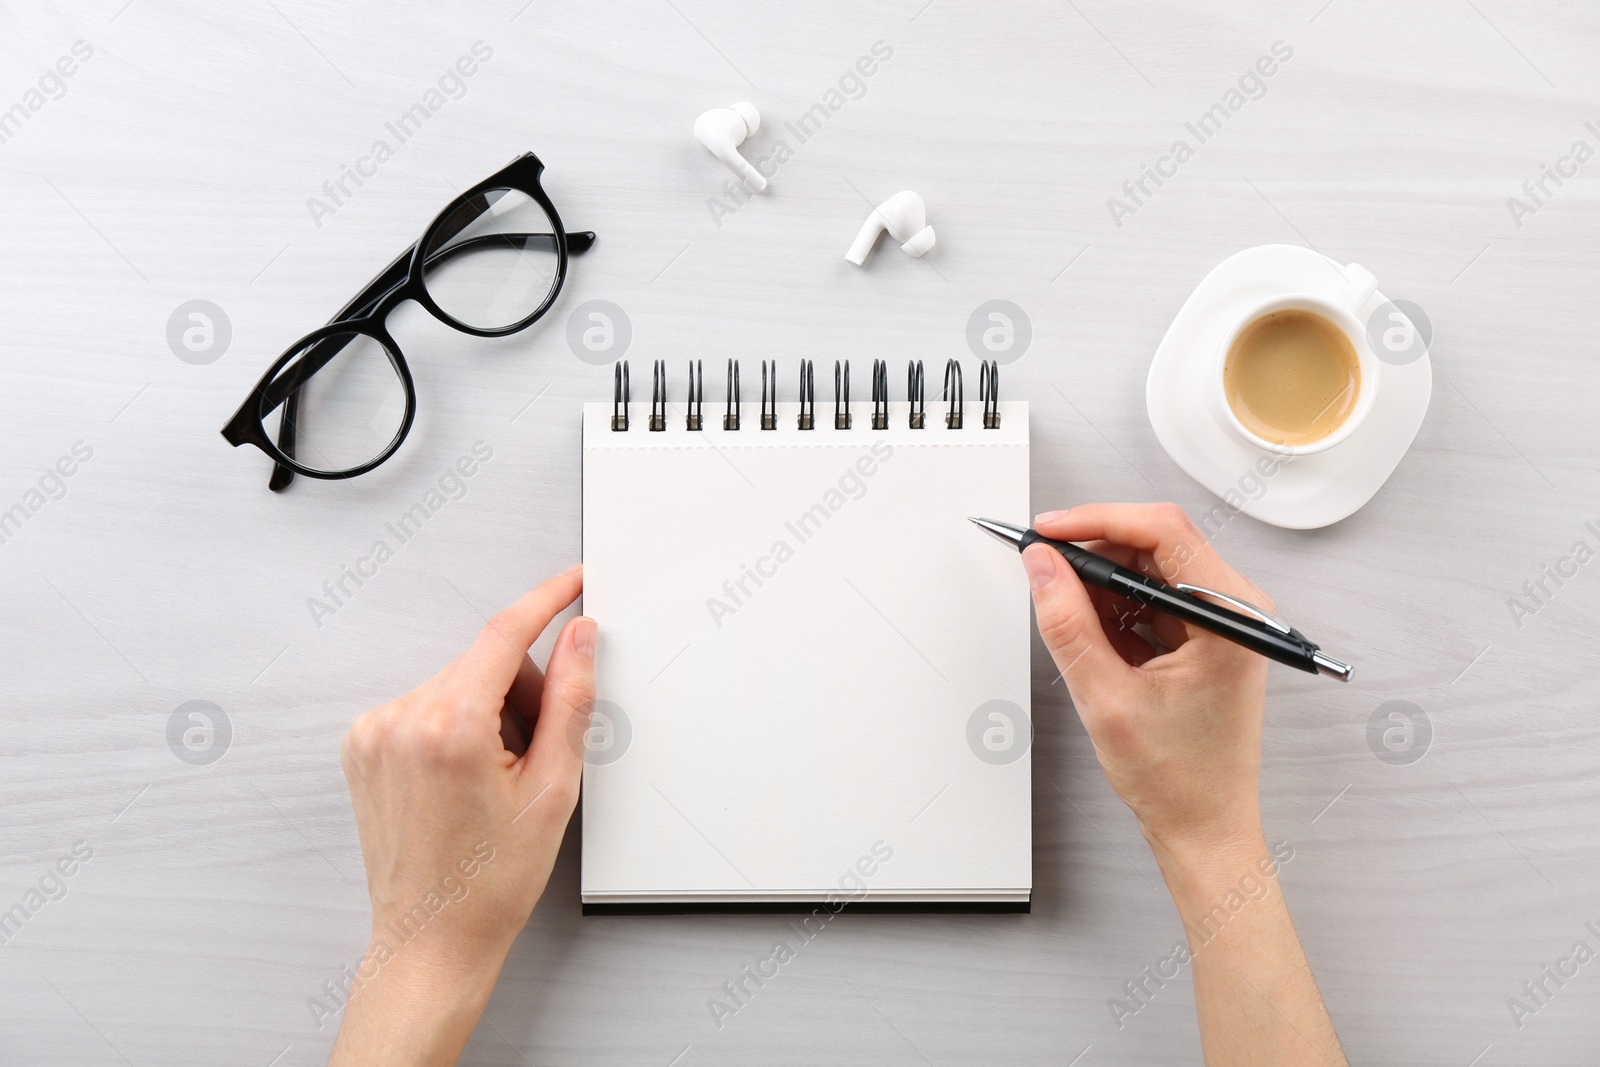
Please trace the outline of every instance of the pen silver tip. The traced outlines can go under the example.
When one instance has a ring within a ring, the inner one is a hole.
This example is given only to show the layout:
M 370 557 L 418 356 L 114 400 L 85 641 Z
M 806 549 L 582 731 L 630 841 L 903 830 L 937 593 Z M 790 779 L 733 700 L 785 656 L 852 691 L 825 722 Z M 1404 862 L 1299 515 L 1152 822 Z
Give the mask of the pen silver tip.
M 997 521 L 969 516 L 969 520 L 991 536 L 1015 549 L 1019 547 L 1023 537 L 1027 533 L 1026 529 Z
M 1319 650 L 1312 653 L 1312 659 L 1319 673 L 1336 679 L 1342 682 L 1349 682 L 1353 674 L 1353 667 L 1345 663 L 1323 653 Z

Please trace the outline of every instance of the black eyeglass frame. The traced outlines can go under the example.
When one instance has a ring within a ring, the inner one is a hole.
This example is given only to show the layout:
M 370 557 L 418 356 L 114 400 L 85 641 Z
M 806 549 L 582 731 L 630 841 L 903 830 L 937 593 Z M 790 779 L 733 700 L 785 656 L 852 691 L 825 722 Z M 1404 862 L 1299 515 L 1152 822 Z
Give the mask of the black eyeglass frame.
M 596 240 L 593 231 L 567 233 L 540 180 L 545 165 L 530 151 L 456 197 L 433 219 L 420 238 L 378 274 L 324 326 L 302 336 L 275 361 L 220 432 L 234 446 L 253 444 L 275 461 L 268 488 L 281 492 L 297 473 L 324 480 L 344 480 L 369 472 L 390 458 L 406 438 L 414 420 L 416 403 L 414 383 L 406 359 L 385 324 L 389 314 L 406 301 L 415 300 L 438 320 L 458 331 L 481 337 L 499 337 L 522 331 L 543 316 L 557 300 L 565 281 L 569 256 L 587 251 Z M 340 471 L 317 470 L 294 459 L 296 419 L 300 393 L 306 382 L 346 346 L 333 339 L 352 334 L 365 335 L 381 344 L 405 390 L 405 411 L 394 437 L 374 459 Z M 426 269 L 461 253 L 493 244 L 524 248 L 552 240 L 558 261 L 554 282 L 541 304 L 523 319 L 506 327 L 486 328 L 464 323 L 443 310 L 428 291 L 423 277 Z M 485 234 L 428 252 L 455 237 L 489 209 L 487 191 L 509 188 L 526 194 L 543 210 L 554 231 L 548 234 Z M 277 443 L 269 435 L 264 421 L 280 405 L 283 409 Z

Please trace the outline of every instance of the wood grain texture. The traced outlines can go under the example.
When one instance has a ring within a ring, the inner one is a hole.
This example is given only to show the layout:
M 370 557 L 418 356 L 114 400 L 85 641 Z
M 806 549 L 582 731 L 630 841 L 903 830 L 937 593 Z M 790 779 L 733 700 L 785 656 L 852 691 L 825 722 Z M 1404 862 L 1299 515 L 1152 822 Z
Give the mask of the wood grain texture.
M 1143 413 L 1144 370 L 1172 314 L 1212 264 L 1248 245 L 1294 241 L 1369 267 L 1387 292 L 1423 306 L 1434 324 L 1435 400 L 1413 449 L 1372 503 L 1332 529 L 1293 533 L 1237 517 L 1215 540 L 1300 625 L 1360 668 L 1350 687 L 1272 673 L 1263 793 L 1270 834 L 1296 848 L 1282 875 L 1311 959 L 1353 1063 L 1579 1065 L 1600 1061 L 1600 963 L 1589 963 L 1518 1029 L 1506 1002 L 1600 923 L 1600 563 L 1587 564 L 1519 627 L 1506 602 L 1600 523 L 1594 335 L 1600 225 L 1592 162 L 1517 226 L 1505 202 L 1600 123 L 1600 16 L 1591 5 L 1502 0 L 983 4 L 948 1 L 757 7 L 707 0 L 350 6 L 295 0 L 249 5 L 99 0 L 87 5 L 7 5 L 0 15 L 0 109 L 21 100 L 79 39 L 94 52 L 0 147 L 0 510 L 15 504 L 79 440 L 93 455 L 1 548 L 0 910 L 80 840 L 94 855 L 0 950 L 0 1060 L 8 1064 L 314 1064 L 326 1058 L 334 1025 L 315 1025 L 306 1000 L 361 951 L 367 919 L 361 857 L 335 753 L 353 716 L 431 674 L 500 605 L 578 555 L 578 405 L 607 396 L 608 376 L 567 348 L 568 316 L 588 299 L 625 308 L 635 363 L 657 357 L 967 359 L 966 318 L 983 300 L 1014 300 L 1032 321 L 1032 347 L 1004 372 L 1004 393 L 1033 402 L 1035 504 L 1125 499 L 1210 503 L 1161 451 Z M 785 930 L 780 916 L 587 918 L 578 914 L 577 827 L 464 1060 L 474 1064 L 1162 1064 L 1198 1061 L 1191 990 L 1178 979 L 1118 1028 L 1107 1003 L 1181 935 L 1155 867 L 1036 645 L 1036 904 L 1030 916 L 842 916 L 719 1031 L 705 1001 Z M 420 418 L 399 456 L 370 477 L 269 495 L 261 456 L 227 448 L 215 432 L 277 351 L 339 306 L 459 189 L 531 147 L 568 226 L 600 234 L 547 322 L 502 342 L 459 337 L 410 308 L 392 320 L 416 373 Z M 727 175 L 689 136 L 698 112 L 745 98 L 762 109 L 759 158 L 880 39 L 894 55 L 780 167 L 768 194 L 714 218 Z M 495 458 L 336 614 L 315 625 L 305 605 L 479 439 Z M 1294 56 L 1120 228 L 1106 206 L 1280 40 Z M 314 221 L 307 204 L 480 39 L 494 55 L 334 213 Z M 862 271 L 841 258 L 869 204 L 905 187 L 925 196 L 939 246 L 920 262 L 884 243 Z M 1367 719 L 1388 700 L 1412 700 L 1432 719 L 1432 750 L 1411 766 L 1386 765 L 1367 746 Z M 168 717 L 192 699 L 225 709 L 233 737 L 221 761 L 193 767 L 168 750 Z M 209 366 L 180 362 L 165 340 L 169 315 L 193 298 L 223 307 L 233 340 Z

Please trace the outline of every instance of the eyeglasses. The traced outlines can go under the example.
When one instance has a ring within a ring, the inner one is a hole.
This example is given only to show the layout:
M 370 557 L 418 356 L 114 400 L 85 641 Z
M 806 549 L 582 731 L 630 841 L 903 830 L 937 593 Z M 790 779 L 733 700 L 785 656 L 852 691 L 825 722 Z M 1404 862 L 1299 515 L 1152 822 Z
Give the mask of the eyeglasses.
M 276 360 L 221 432 L 232 445 L 254 444 L 276 462 L 268 488 L 281 492 L 299 474 L 322 479 L 346 479 L 371 471 L 390 457 L 405 439 L 415 415 L 415 391 L 407 362 L 385 324 L 390 312 L 413 299 L 446 325 L 474 336 L 495 337 L 522 331 L 545 314 L 557 298 L 566 276 L 569 255 L 587 251 L 595 241 L 594 232 L 567 233 L 539 181 L 544 164 L 529 152 L 457 197 L 430 223 L 420 239 L 367 284 L 328 324 L 304 336 Z M 282 407 L 276 442 L 269 435 L 264 421 Z

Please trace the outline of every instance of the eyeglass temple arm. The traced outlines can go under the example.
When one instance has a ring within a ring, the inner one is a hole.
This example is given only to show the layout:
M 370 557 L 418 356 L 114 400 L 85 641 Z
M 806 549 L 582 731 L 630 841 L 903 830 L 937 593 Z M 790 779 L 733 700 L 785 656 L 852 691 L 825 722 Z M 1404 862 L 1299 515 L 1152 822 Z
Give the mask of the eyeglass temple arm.
M 296 440 L 296 420 L 298 416 L 300 390 L 296 389 L 288 394 L 282 405 L 278 435 L 278 447 L 284 455 L 294 459 Z M 274 492 L 279 492 L 288 487 L 294 477 L 294 471 L 281 463 L 275 462 L 269 481 L 269 489 Z
M 300 390 L 306 381 L 335 357 L 348 343 L 342 338 L 329 338 L 317 344 L 267 387 L 263 414 L 269 413 L 279 405 L 283 405 L 277 444 L 285 456 L 293 457 Z M 416 246 L 414 243 L 363 287 L 354 298 L 329 320 L 329 324 L 369 315 L 397 288 L 406 281 Z M 424 264 L 425 269 L 470 250 L 492 243 L 505 243 L 519 237 L 522 247 L 554 246 L 554 235 L 547 233 L 481 235 L 442 249 L 428 257 Z M 567 234 L 568 253 L 581 255 L 593 246 L 596 236 L 592 230 Z M 294 470 L 275 462 L 268 488 L 276 492 L 287 488 L 294 478 Z M 473 220 L 469 216 L 458 228 L 448 224 L 435 235 L 434 240 L 448 240 Z

